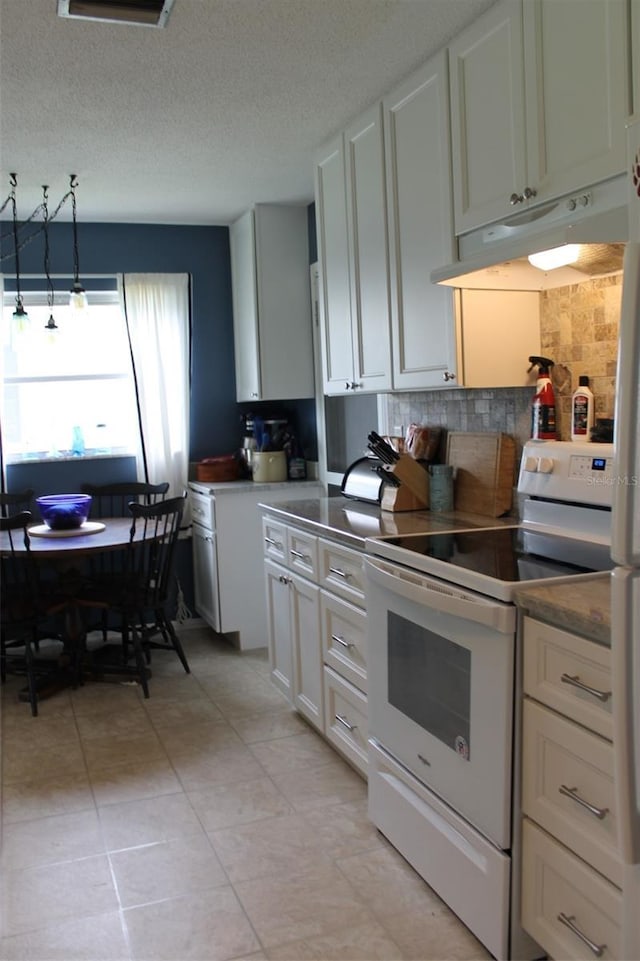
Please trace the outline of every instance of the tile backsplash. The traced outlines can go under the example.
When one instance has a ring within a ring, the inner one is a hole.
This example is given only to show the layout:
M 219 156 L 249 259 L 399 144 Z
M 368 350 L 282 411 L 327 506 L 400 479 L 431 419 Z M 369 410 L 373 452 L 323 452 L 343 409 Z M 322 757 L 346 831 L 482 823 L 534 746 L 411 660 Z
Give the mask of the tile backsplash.
M 595 417 L 613 417 L 618 333 L 622 286 L 622 273 L 540 293 L 541 354 L 555 360 L 552 372 L 556 402 L 559 440 L 570 440 L 571 395 L 578 385 L 579 375 L 587 374 L 595 396 Z M 502 431 L 516 438 L 518 459 L 522 445 L 530 436 L 532 388 L 453 389 L 380 395 L 381 429 L 392 434 L 414 422 L 464 431 Z

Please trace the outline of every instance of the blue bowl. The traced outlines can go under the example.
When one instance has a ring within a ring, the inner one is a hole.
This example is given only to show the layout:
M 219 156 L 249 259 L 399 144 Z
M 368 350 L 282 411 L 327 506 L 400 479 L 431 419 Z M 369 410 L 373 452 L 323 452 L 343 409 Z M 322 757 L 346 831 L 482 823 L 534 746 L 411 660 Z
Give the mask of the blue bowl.
M 92 501 L 92 496 L 87 494 L 58 494 L 54 495 L 47 495 L 36 498 L 36 502 L 38 506 L 42 520 L 51 530 L 70 530 L 80 528 L 86 521 L 90 512 Z

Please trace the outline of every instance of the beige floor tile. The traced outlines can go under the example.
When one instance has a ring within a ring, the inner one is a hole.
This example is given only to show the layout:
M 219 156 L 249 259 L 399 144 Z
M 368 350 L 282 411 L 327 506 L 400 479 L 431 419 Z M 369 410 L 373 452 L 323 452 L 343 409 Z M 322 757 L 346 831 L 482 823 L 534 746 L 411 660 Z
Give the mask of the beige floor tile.
M 5 825 L 16 822 L 55 815 L 75 812 L 94 808 L 94 800 L 87 774 L 83 771 L 67 775 L 62 775 L 5 785 L 2 794 L 2 817 Z
M 134 961 L 146 961 L 150 958 L 160 961 L 223 961 L 259 950 L 260 945 L 232 889 L 227 887 L 126 910 L 124 914 L 131 946 L 131 955 Z
M 192 835 L 203 835 L 203 830 L 197 817 L 184 793 L 109 805 L 100 808 L 99 815 L 108 851 L 114 851 Z
M 346 881 L 328 873 L 324 878 L 315 879 L 310 875 L 303 884 L 283 874 L 279 876 L 237 883 L 235 889 L 252 925 L 265 949 L 290 942 L 332 934 L 336 930 L 350 926 L 364 926 L 373 923 L 373 917 L 357 896 L 353 889 Z
M 160 731 L 186 724 L 198 724 L 220 720 L 224 720 L 221 713 L 203 691 L 202 696 L 176 701 L 161 700 L 150 698 L 142 702 L 143 706 L 156 730 Z
M 16 750 L 17 744 L 7 744 L 8 736 L 3 734 L 3 754 L 2 771 L 4 785 L 63 775 L 81 774 L 86 773 L 85 759 L 79 742 L 62 742 L 55 745 L 51 744 L 43 748 L 31 748 L 20 753 Z M 29 721 L 47 723 L 42 719 L 29 717 Z
M 156 733 L 151 729 L 146 733 L 131 735 L 111 735 L 83 739 L 82 746 L 90 776 L 96 772 L 104 771 L 108 768 L 154 757 L 166 758 L 166 754 Z
M 267 713 L 240 718 L 235 718 L 230 722 L 244 743 L 250 744 L 277 739 L 307 732 L 308 726 L 298 713 L 288 708 L 281 712 Z
M 218 668 L 201 677 L 200 684 L 210 697 L 234 694 L 241 692 L 249 697 L 255 693 L 259 694 L 265 691 L 265 684 L 273 691 L 273 687 L 268 680 L 261 676 L 248 664 L 236 661 L 226 662 L 222 661 Z
M 29 720 L 34 721 L 34 726 L 41 730 L 44 725 L 38 722 L 48 722 L 55 719 L 73 718 L 74 714 L 70 689 L 64 689 L 49 698 L 38 700 L 38 714 L 36 718 L 32 718 L 29 703 L 19 700 L 18 695 L 19 690 L 24 687 L 24 678 L 8 678 L 7 682 L 2 688 L 2 714 L 5 731 L 11 731 L 17 724 L 22 732 L 28 729 L 24 721 Z
M 19 822 L 5 825 L 3 831 L 0 864 L 3 870 L 20 870 L 32 867 L 93 856 L 106 851 L 101 829 L 96 810 L 89 810 Z
M 396 851 L 389 846 L 378 850 L 338 860 L 337 865 L 363 901 L 383 923 L 385 917 L 408 911 L 414 911 L 418 913 L 431 913 L 442 909 L 442 901 L 437 895 Z
M 20 718 L 19 740 L 15 744 L 11 736 L 11 724 L 7 729 L 7 753 L 18 752 L 23 753 L 28 750 L 43 750 L 50 746 L 55 747 L 62 744 L 77 744 L 80 737 L 73 712 L 67 713 L 50 715 L 46 718 L 40 714 L 35 718 L 29 718 L 33 723 L 25 724 L 23 718 Z M 18 718 L 14 717 L 12 722 L 18 722 Z
M 483 946 L 452 912 L 444 906 L 438 911 L 430 912 L 406 912 L 390 917 L 385 917 L 382 922 L 385 929 L 401 948 L 404 957 L 410 961 L 440 961 L 445 958 L 449 961 L 477 961 L 482 958 L 490 961 L 491 956 Z
M 366 782 L 345 762 L 338 759 L 334 755 L 328 762 L 312 769 L 302 769 L 291 771 L 285 774 L 272 774 L 273 780 L 284 795 L 297 810 L 306 810 L 327 805 L 340 804 L 361 800 L 366 797 Z
M 37 930 L 54 922 L 76 920 L 115 911 L 119 908 L 107 855 L 100 856 L 36 867 L 21 871 L 4 871 L 0 880 L 2 923 L 0 928 L 6 936 Z
M 96 711 L 90 714 L 77 716 L 77 725 L 80 736 L 83 740 L 98 738 L 123 738 L 138 737 L 153 733 L 153 728 L 147 714 L 139 703 L 131 703 L 128 707 L 115 710 Z
M 234 782 L 262 777 L 266 773 L 245 745 L 219 748 L 214 754 L 210 751 L 195 751 L 172 758 L 172 764 L 185 791 L 193 791 L 213 785 L 230 784 Z
M 318 839 L 313 830 L 303 818 L 294 815 L 267 819 L 234 828 L 223 829 L 209 833 L 215 850 L 232 883 L 264 877 L 296 877 L 311 876 L 317 871 L 332 867 L 332 861 L 324 852 Z
M 171 758 L 178 757 L 185 754 L 193 754 L 197 752 L 207 756 L 215 754 L 218 750 L 235 747 L 242 748 L 243 743 L 237 734 L 224 718 L 219 718 L 201 723 L 183 724 L 170 728 L 157 728 L 158 736 L 167 754 Z
M 125 939 L 120 911 L 105 914 L 51 924 L 34 931 L 0 940 L 0 958 L 4 961 L 89 961 L 122 961 L 129 958 L 128 946 Z
M 326 961 L 402 961 L 404 956 L 399 948 L 377 922 L 371 918 L 369 923 L 362 925 L 351 925 L 326 935 L 267 949 L 268 961 Z
M 280 774 L 304 768 L 316 768 L 326 763 L 336 762 L 336 754 L 322 738 L 308 730 L 299 733 L 273 740 L 258 742 L 251 745 L 251 751 L 270 775 Z
M 149 682 L 150 700 L 153 698 L 157 700 L 187 700 L 202 696 L 203 690 L 193 673 L 187 674 L 182 670 L 174 676 L 169 677 L 157 676 L 152 676 Z M 138 687 L 137 696 L 142 703 L 145 699 L 142 690 Z
M 219 829 L 292 813 L 292 808 L 269 778 L 265 777 L 216 786 L 187 793 L 191 803 L 205 829 L 210 832 Z
M 228 880 L 210 844 L 200 834 L 130 849 L 110 854 L 121 904 L 125 908 L 194 893 L 229 884 Z
M 158 756 L 94 771 L 90 774 L 90 782 L 98 808 L 105 805 L 156 797 L 168 794 L 182 793 L 182 786 L 169 760 L 164 756 Z
M 369 820 L 367 812 L 367 802 L 366 797 L 361 800 L 340 804 L 303 809 L 301 813 L 320 839 L 324 850 L 334 858 L 344 858 L 365 852 L 384 849 L 388 843 L 379 833 L 373 823 Z
M 260 678 L 256 678 L 258 685 L 247 694 L 242 690 L 231 691 L 223 693 L 210 692 L 210 696 L 223 715 L 229 719 L 246 717 L 255 714 L 281 711 L 286 701 L 281 693 L 274 687 Z
M 129 710 L 139 705 L 138 685 L 116 681 L 108 682 L 87 682 L 76 690 L 72 690 L 70 694 L 74 712 L 77 717 L 96 713 L 101 714 L 106 711 Z

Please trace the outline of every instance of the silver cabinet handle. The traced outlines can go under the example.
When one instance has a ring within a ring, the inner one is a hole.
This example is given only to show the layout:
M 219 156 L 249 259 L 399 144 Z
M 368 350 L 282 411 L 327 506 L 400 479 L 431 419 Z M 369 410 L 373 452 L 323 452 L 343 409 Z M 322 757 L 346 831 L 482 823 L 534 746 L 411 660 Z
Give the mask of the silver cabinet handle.
M 264 539 L 265 543 L 282 551 L 283 546 L 281 542 L 277 542 L 277 541 L 265 535 Z
M 329 573 L 334 574 L 344 579 L 348 579 L 352 576 L 349 572 L 345 572 L 339 569 L 334 568 L 329 566 Z
M 509 199 L 510 205 L 514 206 L 524 201 L 524 197 L 522 194 L 512 193 Z
M 557 917 L 558 921 L 570 929 L 593 953 L 597 957 L 602 957 L 607 944 L 598 945 L 586 936 L 574 923 L 576 917 L 572 916 L 567 916 L 561 912 Z
M 590 687 L 581 682 L 578 675 L 573 676 L 563 673 L 561 676 L 561 682 L 568 684 L 588 693 L 603 702 L 606 702 L 611 696 L 611 692 L 600 691 L 600 690 Z
M 569 797 L 596 817 L 601 820 L 609 813 L 609 808 L 599 808 L 589 803 L 578 795 L 576 787 L 569 788 L 565 785 L 561 785 L 558 790 L 560 794 Z
M 348 722 L 346 718 L 336 713 L 335 719 L 347 729 L 351 732 L 357 729 L 357 725 L 352 725 Z
M 331 639 L 335 642 L 339 644 L 348 649 L 354 647 L 353 643 L 348 642 L 344 640 L 340 635 L 331 634 Z
M 279 575 L 278 579 L 280 583 L 285 584 L 287 585 L 291 583 L 291 580 L 285 575 Z
M 345 385 L 345 390 L 349 390 L 352 389 L 352 384 L 351 384 L 347 381 Z
M 290 549 L 290 553 L 292 556 L 302 560 L 309 560 L 309 556 L 302 553 L 293 549 Z
M 445 371 L 443 373 L 443 381 L 448 382 L 456 379 L 456 375 L 455 372 Z
M 192 505 L 192 513 L 195 515 L 205 516 L 205 510 L 202 508 L 195 505 Z
M 537 195 L 537 190 L 528 186 L 524 190 L 524 199 L 529 200 Z

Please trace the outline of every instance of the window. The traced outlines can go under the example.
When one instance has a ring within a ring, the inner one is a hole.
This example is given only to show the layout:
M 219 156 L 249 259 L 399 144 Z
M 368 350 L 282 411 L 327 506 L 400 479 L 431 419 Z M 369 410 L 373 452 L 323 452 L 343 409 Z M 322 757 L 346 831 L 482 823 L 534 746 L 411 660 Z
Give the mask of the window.
M 50 332 L 44 329 L 50 313 L 44 292 L 28 291 L 22 296 L 30 318 L 24 329 L 18 330 L 12 317 L 15 306 L 15 292 L 5 288 L 3 310 L 2 390 L 2 437 L 5 463 L 81 455 L 83 447 L 85 456 L 136 454 L 139 434 L 129 345 L 117 290 L 89 290 L 90 306 L 87 311 L 72 311 L 68 305 L 68 292 L 56 294 L 53 311 L 58 329 Z

